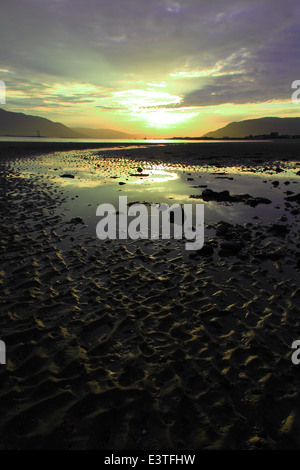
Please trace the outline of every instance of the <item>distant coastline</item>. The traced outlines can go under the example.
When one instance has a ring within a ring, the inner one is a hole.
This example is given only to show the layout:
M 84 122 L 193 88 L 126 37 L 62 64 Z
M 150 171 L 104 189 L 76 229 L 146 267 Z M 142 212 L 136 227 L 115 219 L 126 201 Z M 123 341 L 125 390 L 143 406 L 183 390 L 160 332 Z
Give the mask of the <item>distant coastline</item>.
M 188 137 L 182 137 L 176 136 L 169 139 L 172 140 L 192 140 L 215 141 L 226 141 L 231 140 L 229 141 L 235 140 L 239 141 L 252 140 L 262 140 L 285 139 L 300 139 L 300 134 L 298 135 L 278 135 L 278 133 L 270 133 L 272 134 L 251 135 L 243 137 Z

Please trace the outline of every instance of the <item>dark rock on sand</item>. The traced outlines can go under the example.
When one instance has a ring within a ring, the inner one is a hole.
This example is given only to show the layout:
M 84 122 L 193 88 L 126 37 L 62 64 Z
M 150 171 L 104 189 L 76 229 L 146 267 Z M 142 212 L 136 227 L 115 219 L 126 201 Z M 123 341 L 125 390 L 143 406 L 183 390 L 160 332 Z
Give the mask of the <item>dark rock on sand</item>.
M 294 209 L 289 212 L 293 215 L 299 215 L 300 213 L 300 209 Z
M 223 221 L 219 223 L 217 227 L 216 234 L 218 236 L 224 236 L 233 225 L 229 223 Z
M 250 207 L 255 207 L 259 204 L 271 204 L 272 201 L 266 198 L 261 197 L 257 197 L 255 198 L 251 197 L 251 198 L 246 200 L 245 203 L 246 204 L 252 206 Z
M 221 257 L 230 256 L 236 255 L 238 253 L 242 250 L 242 246 L 239 242 L 231 241 L 225 241 L 220 244 L 220 248 L 219 254 Z
M 268 232 L 274 233 L 274 235 L 279 236 L 285 236 L 288 232 L 289 234 L 289 229 L 287 225 L 279 224 L 273 224 L 269 227 Z
M 288 201 L 300 203 L 300 193 L 297 194 L 293 196 L 289 196 L 286 198 L 284 198 Z M 290 193 L 292 192 L 287 191 L 288 194 L 288 192 Z
M 283 249 L 279 247 L 280 248 L 278 248 L 271 252 L 266 254 L 266 258 L 267 258 L 273 261 L 277 261 L 285 257 L 285 253 Z
M 216 176 L 215 179 L 221 179 L 234 180 L 234 178 L 233 177 L 221 176 Z
M 240 243 L 239 242 L 231 241 L 225 241 L 220 244 L 221 249 L 228 250 L 233 252 L 237 252 L 241 251 L 242 247 Z
M 197 253 L 204 256 L 209 256 L 213 254 L 214 253 L 214 249 L 212 245 L 210 244 L 205 244 L 202 249 L 198 250 L 198 252 Z
M 225 190 L 220 192 L 214 191 L 208 188 L 202 192 L 202 195 L 191 195 L 190 198 L 199 198 L 205 201 L 229 202 L 243 202 L 251 207 L 255 207 L 259 204 L 270 204 L 271 202 L 269 199 L 261 197 L 253 197 L 248 194 L 236 195 L 230 195 L 229 191 Z
M 214 249 L 211 243 L 207 244 L 206 244 L 201 248 L 203 249 L 198 250 L 193 253 L 192 253 L 188 256 L 192 259 L 197 257 L 200 255 L 205 256 L 209 256 L 213 255 L 214 251 Z
M 59 176 L 62 178 L 69 178 L 74 179 L 75 177 L 75 176 L 71 174 L 67 174 L 68 173 Z
M 78 224 L 84 224 L 84 222 L 82 218 L 78 217 L 73 217 L 70 221 L 69 223 Z
M 222 192 L 217 192 L 207 188 L 208 189 L 203 190 L 202 194 L 202 198 L 207 201 L 213 201 L 211 200 L 220 201 L 227 201 L 231 200 L 231 197 L 228 190 L 220 191 Z

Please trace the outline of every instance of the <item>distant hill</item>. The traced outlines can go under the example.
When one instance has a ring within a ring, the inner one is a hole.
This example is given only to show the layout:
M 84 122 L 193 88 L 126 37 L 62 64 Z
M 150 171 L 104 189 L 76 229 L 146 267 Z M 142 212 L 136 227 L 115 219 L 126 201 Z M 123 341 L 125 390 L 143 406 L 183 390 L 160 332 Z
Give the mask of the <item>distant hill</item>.
M 39 131 L 41 137 L 77 138 L 82 138 L 83 136 L 71 129 L 58 122 L 54 122 L 48 119 L 36 116 L 28 115 L 21 113 L 10 112 L 2 109 L 0 109 L 0 136 L 17 136 L 36 137 Z
M 280 135 L 300 135 L 300 117 L 291 118 L 264 117 L 266 118 L 253 119 L 230 123 L 224 127 L 205 134 L 203 137 L 218 138 L 228 137 L 231 138 L 243 138 L 251 135 L 255 136 L 256 135 L 271 134 L 272 132 L 276 132 Z
M 0 109 L 0 136 L 36 137 L 39 135 L 42 137 L 65 138 L 78 138 L 113 139 L 117 138 L 124 139 L 129 139 L 135 137 L 131 135 L 109 129 L 91 129 L 82 127 L 73 129 L 66 126 L 58 122 L 54 122 L 48 119 L 36 116 L 28 115 L 21 113 L 10 112 L 2 109 Z
M 93 129 L 82 127 L 75 127 L 77 128 L 72 128 L 73 130 L 74 131 L 93 139 L 116 139 L 118 138 L 123 139 L 130 139 L 136 137 L 136 135 L 132 135 L 122 132 L 110 129 Z

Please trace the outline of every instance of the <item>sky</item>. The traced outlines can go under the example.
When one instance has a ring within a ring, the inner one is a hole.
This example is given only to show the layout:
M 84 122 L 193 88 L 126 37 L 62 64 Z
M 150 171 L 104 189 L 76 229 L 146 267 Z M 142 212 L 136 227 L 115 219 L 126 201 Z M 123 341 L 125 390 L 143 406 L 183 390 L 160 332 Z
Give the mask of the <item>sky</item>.
M 108 128 L 149 137 L 200 136 L 234 121 L 267 116 L 290 117 L 299 116 L 299 106 L 291 101 L 292 82 L 300 78 L 300 2 L 295 0 L 0 0 L 0 78 L 6 85 L 6 104 L 1 106 L 8 111 L 22 112 L 48 118 L 72 127 Z

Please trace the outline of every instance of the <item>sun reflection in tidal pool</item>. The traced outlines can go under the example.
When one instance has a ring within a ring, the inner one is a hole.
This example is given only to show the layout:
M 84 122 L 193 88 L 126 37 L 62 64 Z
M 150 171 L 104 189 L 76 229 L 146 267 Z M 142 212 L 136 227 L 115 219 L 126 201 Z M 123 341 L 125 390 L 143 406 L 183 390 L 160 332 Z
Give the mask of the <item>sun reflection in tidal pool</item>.
M 55 186 L 57 192 L 65 192 L 68 196 L 63 211 L 67 216 L 81 216 L 93 230 L 96 222 L 96 208 L 99 204 L 108 203 L 118 206 L 119 196 L 126 195 L 129 203 L 142 201 L 148 204 L 203 203 L 202 193 L 206 188 L 218 192 L 226 190 L 232 195 L 250 194 L 251 196 L 270 199 L 271 204 L 260 204 L 256 207 L 239 203 L 205 201 L 205 223 L 215 223 L 221 220 L 225 220 L 231 223 L 245 223 L 254 220 L 273 221 L 282 216 L 291 217 L 286 210 L 286 197 L 290 192 L 294 193 L 298 192 L 299 176 L 297 172 L 298 166 L 297 162 L 280 162 L 280 168 L 263 161 L 261 167 L 254 167 L 245 159 L 238 165 L 226 165 L 223 160 L 213 163 L 209 160 L 200 161 L 197 154 L 190 156 L 187 163 L 178 155 L 177 147 L 151 146 L 147 148 L 115 148 L 60 152 L 21 159 L 14 161 L 15 177 L 30 178 L 39 184 Z
M 151 169 L 144 174 L 145 176 L 141 172 L 140 179 L 134 180 L 134 184 L 141 184 L 145 182 L 150 183 L 162 183 L 178 179 L 178 177 L 179 177 L 177 173 L 164 170 L 160 169 Z

